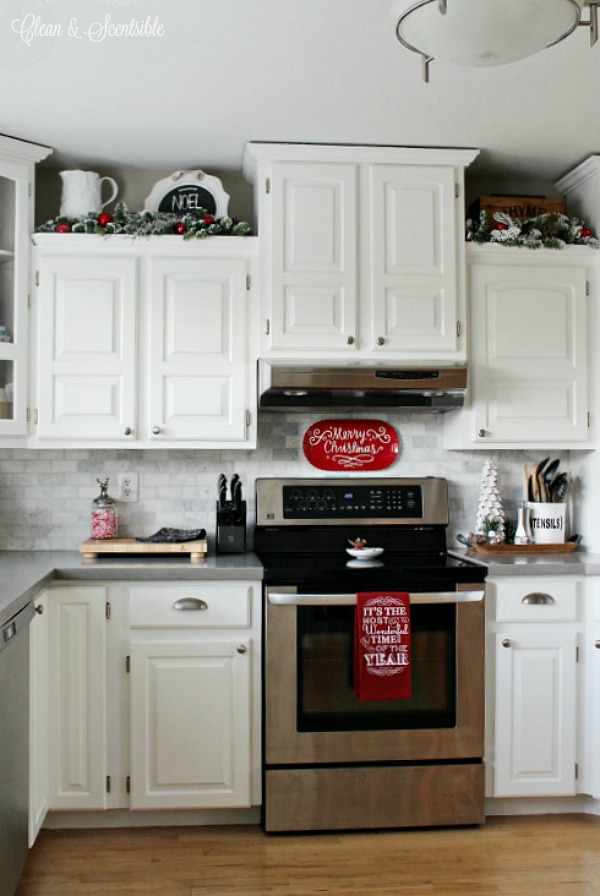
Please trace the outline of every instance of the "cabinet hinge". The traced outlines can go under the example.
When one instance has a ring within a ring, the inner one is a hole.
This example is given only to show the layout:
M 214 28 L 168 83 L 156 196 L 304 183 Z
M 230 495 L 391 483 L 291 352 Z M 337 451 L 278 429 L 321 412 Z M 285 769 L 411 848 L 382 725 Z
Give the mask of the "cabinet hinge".
M 269 335 L 270 333 L 270 321 L 271 320 L 267 319 L 265 321 L 265 335 Z
M 455 183 L 455 198 L 457 198 L 457 200 L 460 196 L 460 185 L 457 183 Z
M 576 655 L 575 660 L 576 658 L 576 663 L 579 663 L 580 661 L 580 647 L 578 646 L 576 646 Z
M 588 410 L 587 415 L 587 427 L 590 428 L 591 426 L 591 414 Z
M 105 617 L 108 621 L 109 620 L 111 619 L 111 605 L 109 601 L 106 601 L 105 608 Z
M 127 775 L 126 780 L 126 793 L 130 795 L 131 789 L 131 777 Z
M 251 423 L 251 412 L 248 410 L 246 410 L 246 427 L 250 427 Z
M 39 279 L 40 281 L 39 274 L 39 270 L 36 270 L 35 277 L 35 285 L 38 286 L 39 286 Z
M 248 273 L 246 276 L 246 289 L 249 290 L 251 289 L 252 282 L 250 273 L 249 275 Z
M 456 325 L 456 332 L 457 338 L 460 338 L 462 331 L 461 322 L 457 320 Z
M 38 409 L 35 409 L 33 413 L 33 421 L 34 425 L 38 425 L 39 414 L 38 413 Z
M 29 423 L 31 419 L 31 411 L 29 407 L 28 407 L 26 411 L 26 422 Z
M 106 775 L 106 792 L 109 793 L 111 792 L 111 779 L 110 775 Z
M 575 780 L 578 780 L 579 776 L 579 767 L 578 763 L 575 763 L 574 772 L 574 776 Z
M 129 674 L 130 672 L 131 666 L 130 655 L 127 655 L 126 658 L 126 664 L 125 662 L 126 668 L 126 673 Z
M 586 296 L 589 296 L 590 294 L 590 285 L 589 281 L 586 281 L 585 288 L 585 292 Z
M 32 182 L 28 183 L 28 195 L 30 198 L 33 194 Z
M 267 177 L 265 181 L 265 191 L 268 195 L 269 194 L 271 190 L 271 182 L 270 178 Z

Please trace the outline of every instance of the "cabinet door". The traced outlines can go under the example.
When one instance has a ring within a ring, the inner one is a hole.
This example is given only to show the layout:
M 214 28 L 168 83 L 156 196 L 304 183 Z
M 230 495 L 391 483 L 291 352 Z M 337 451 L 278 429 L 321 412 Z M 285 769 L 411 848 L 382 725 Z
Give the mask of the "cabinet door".
M 49 742 L 48 732 L 49 724 L 49 676 L 48 653 L 49 646 L 48 603 L 49 596 L 47 592 L 34 599 L 36 613 L 30 625 L 30 710 L 29 747 L 29 847 L 33 845 L 41 828 L 48 810 L 49 798 L 49 769 L 48 764 Z
M 371 283 L 371 332 L 369 350 L 381 352 L 397 350 L 405 354 L 430 354 L 437 359 L 451 355 L 457 351 L 457 235 L 454 168 L 446 166 L 418 166 L 374 165 L 367 168 L 370 232 L 368 263 Z
M 135 435 L 137 281 L 137 260 L 132 258 L 90 255 L 67 257 L 39 257 L 40 288 L 39 293 L 39 414 L 37 434 L 39 438 L 102 440 L 127 440 Z
M 229 642 L 196 641 L 180 642 L 135 642 L 131 647 L 131 808 L 191 808 L 250 807 L 250 693 L 251 643 L 248 638 Z
M 550 265 L 495 265 L 474 264 L 471 270 L 471 341 L 472 361 L 470 376 L 475 417 L 473 436 L 485 442 L 529 442 L 543 440 L 557 444 L 574 440 L 585 441 L 587 437 L 587 380 L 585 267 Z
M 496 636 L 495 784 L 494 797 L 571 795 L 575 793 L 576 726 L 576 633 L 550 629 L 542 631 L 513 633 L 508 629 Z
M 107 742 L 106 723 L 106 588 L 85 586 L 55 589 L 50 592 L 49 602 L 50 770 L 50 809 L 106 809 Z
M 278 163 L 273 166 L 270 258 L 266 259 L 271 271 L 270 298 L 270 349 L 313 352 L 317 350 L 343 351 L 353 353 L 356 349 L 356 304 L 357 282 L 356 257 L 357 222 L 357 167 L 351 164 L 333 163 L 291 163 Z
M 149 415 L 149 440 L 245 441 L 246 426 L 248 362 L 247 357 L 248 302 L 246 286 L 247 265 L 244 259 L 210 259 L 154 258 L 151 262 L 151 329 Z

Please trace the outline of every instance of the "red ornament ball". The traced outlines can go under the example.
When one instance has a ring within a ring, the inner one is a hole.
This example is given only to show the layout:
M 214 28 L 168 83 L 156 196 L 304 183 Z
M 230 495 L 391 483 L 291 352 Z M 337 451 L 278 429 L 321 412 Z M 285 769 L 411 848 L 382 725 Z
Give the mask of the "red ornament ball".
M 592 235 L 592 231 L 588 228 L 583 228 L 581 232 L 581 237 L 585 237 L 584 238 L 593 236 Z
M 506 230 L 509 228 L 508 227 L 505 223 L 501 222 L 497 222 L 494 229 L 499 230 Z
M 71 232 L 71 228 L 72 229 L 70 224 L 65 222 L 66 223 L 61 223 L 57 225 L 56 230 L 57 233 L 66 233 Z
M 175 226 L 175 232 L 180 235 L 182 235 L 186 233 L 186 225 L 182 222 L 178 222 Z
M 206 215 L 203 219 L 203 221 L 206 225 L 210 225 L 214 223 L 215 219 L 214 216 L 210 215 Z
M 103 227 L 104 227 L 113 222 L 113 217 L 110 213 L 106 212 L 101 212 L 97 218 L 98 224 Z

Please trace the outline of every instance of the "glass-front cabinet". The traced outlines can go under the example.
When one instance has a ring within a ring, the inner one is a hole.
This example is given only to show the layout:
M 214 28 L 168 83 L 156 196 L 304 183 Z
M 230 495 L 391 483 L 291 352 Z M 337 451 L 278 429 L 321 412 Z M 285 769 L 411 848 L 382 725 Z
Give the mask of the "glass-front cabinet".
M 49 148 L 0 135 L 0 436 L 25 435 L 27 430 L 28 303 L 30 270 L 29 265 L 30 237 L 34 224 L 33 208 L 34 194 L 34 165 L 51 154 Z

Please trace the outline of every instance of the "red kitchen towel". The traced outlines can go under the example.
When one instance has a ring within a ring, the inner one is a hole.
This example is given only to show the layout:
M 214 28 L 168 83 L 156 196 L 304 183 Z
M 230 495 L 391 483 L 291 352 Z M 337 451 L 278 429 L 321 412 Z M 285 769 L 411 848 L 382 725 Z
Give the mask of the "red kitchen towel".
M 408 593 L 393 592 L 373 593 L 357 593 L 354 633 L 354 693 L 362 701 L 398 699 L 409 699 L 411 695 L 410 598 Z

